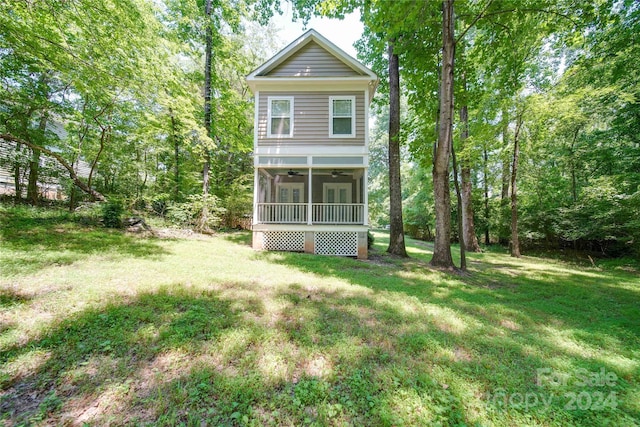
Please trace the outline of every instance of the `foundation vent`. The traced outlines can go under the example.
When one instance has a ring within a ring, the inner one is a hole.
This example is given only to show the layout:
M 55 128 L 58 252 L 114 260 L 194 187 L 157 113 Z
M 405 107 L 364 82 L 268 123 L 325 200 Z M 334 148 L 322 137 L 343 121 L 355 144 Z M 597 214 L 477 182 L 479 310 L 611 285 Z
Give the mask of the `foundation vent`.
M 358 256 L 358 232 L 315 232 L 315 253 L 322 255 L 353 256 Z
M 304 252 L 304 241 L 305 237 L 304 232 L 290 231 L 272 231 L 268 232 L 264 232 L 262 246 L 264 250 L 275 251 L 281 251 Z

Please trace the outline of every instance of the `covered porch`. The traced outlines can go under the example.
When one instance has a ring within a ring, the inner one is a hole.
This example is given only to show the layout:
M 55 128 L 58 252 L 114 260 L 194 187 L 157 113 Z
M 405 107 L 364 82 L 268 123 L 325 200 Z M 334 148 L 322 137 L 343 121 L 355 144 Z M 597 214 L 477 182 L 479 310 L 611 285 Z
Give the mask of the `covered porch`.
M 253 224 L 295 224 L 318 225 L 367 225 L 367 169 L 363 167 L 266 167 L 256 168 L 255 199 Z

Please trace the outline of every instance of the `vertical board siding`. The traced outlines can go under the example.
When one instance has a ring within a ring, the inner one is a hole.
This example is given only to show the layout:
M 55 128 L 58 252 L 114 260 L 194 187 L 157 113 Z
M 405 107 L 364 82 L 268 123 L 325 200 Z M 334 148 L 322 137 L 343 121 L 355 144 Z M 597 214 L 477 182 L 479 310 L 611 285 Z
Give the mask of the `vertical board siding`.
M 290 58 L 286 60 L 271 71 L 264 74 L 265 76 L 276 77 L 350 77 L 362 75 L 338 59 L 315 42 L 310 42 L 302 48 Z
M 364 92 L 260 92 L 258 120 L 258 145 L 289 144 L 313 143 L 327 145 L 364 145 L 365 139 L 365 105 Z M 356 96 L 356 138 L 329 138 L 329 96 Z M 293 138 L 267 138 L 268 100 L 269 96 L 294 96 L 294 107 Z

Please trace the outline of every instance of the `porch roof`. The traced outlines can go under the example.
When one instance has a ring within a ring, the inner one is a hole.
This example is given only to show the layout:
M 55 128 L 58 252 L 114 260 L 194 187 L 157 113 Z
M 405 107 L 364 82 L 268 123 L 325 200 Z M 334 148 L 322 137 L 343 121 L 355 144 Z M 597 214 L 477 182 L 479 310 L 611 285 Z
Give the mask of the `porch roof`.
M 357 168 L 361 169 L 368 166 L 368 156 L 337 156 L 325 155 L 303 156 L 254 156 L 254 166 L 258 168 L 285 168 L 287 169 L 296 167 L 299 168 L 327 169 L 340 168 Z

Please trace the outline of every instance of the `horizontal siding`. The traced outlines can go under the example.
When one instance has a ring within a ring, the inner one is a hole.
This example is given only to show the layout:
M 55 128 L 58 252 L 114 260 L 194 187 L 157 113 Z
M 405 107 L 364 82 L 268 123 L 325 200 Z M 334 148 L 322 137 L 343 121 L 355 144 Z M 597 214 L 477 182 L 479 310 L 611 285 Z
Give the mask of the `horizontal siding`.
M 259 92 L 258 133 L 258 145 L 313 143 L 327 145 L 364 145 L 365 139 L 365 105 L 364 92 Z M 356 138 L 329 138 L 329 100 L 330 96 L 356 96 Z M 294 96 L 294 133 L 292 138 L 267 138 L 268 100 L 269 96 Z
M 346 77 L 359 76 L 360 74 L 338 59 L 315 42 L 310 43 L 297 52 L 290 58 L 285 61 L 266 75 L 272 77 Z
M 0 139 L 0 184 L 4 186 L 9 185 L 14 186 L 14 175 L 12 171 L 13 164 L 12 160 L 16 153 L 16 144 L 12 142 Z M 50 183 L 56 183 L 60 180 L 54 177 L 60 174 L 65 177 L 69 174 L 58 161 L 41 152 L 40 160 L 41 164 L 40 168 L 41 174 L 39 184 Z M 90 164 L 81 159 L 77 165 L 77 175 L 81 178 L 88 178 L 90 171 Z M 28 172 L 24 169 L 27 167 L 23 163 L 22 170 L 22 183 L 26 186 L 28 176 Z M 23 156 L 30 156 L 31 150 L 23 146 L 21 149 Z

